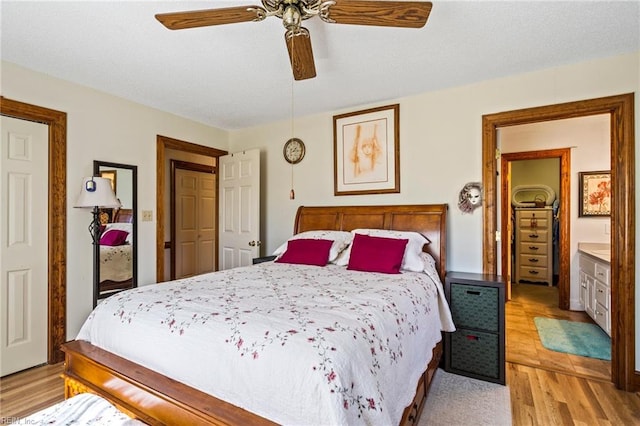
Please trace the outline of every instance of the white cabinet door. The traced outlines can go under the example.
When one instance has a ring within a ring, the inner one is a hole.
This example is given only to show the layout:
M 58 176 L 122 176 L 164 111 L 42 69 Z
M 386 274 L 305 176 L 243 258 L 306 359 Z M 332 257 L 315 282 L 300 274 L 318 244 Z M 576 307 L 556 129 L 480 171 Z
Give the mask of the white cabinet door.
M 580 284 L 579 293 L 579 300 L 581 304 L 585 309 L 586 311 L 588 295 L 587 286 L 587 276 L 583 271 L 579 271 L 579 286 Z
M 593 277 L 586 275 L 587 293 L 587 298 L 586 302 L 585 310 L 590 317 L 595 318 L 595 302 L 596 304 L 595 295 L 596 287 L 595 280 Z
M 601 261 L 596 260 L 586 255 L 581 254 L 579 257 L 579 263 L 580 267 L 579 272 L 579 299 L 585 309 L 585 311 L 607 334 L 611 335 L 610 300 L 610 265 Z

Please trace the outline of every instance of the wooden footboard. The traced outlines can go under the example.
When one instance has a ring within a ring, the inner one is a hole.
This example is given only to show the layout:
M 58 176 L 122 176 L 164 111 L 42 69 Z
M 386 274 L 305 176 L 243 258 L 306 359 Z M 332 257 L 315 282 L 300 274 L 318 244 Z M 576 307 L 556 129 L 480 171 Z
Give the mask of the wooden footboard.
M 155 372 L 83 341 L 72 341 L 63 344 L 62 349 L 65 354 L 65 363 L 63 375 L 65 382 L 65 396 L 68 398 L 76 394 L 87 392 L 98 394 L 132 417 L 137 418 L 151 425 L 170 425 L 179 424 L 202 425 L 273 425 L 273 422 Z M 414 401 L 406 408 L 402 418 L 401 426 L 417 424 L 433 376 L 438 366 L 442 353 L 442 341 L 433 350 L 433 357 L 427 369 L 423 374 L 418 384 Z
M 247 411 L 176 381 L 144 367 L 83 341 L 73 341 L 63 344 L 62 348 L 65 353 L 65 364 L 63 374 L 65 381 L 65 391 L 68 397 L 80 392 L 90 392 L 100 395 L 133 417 L 152 425 L 170 425 L 179 424 L 202 425 L 273 425 L 274 423 Z

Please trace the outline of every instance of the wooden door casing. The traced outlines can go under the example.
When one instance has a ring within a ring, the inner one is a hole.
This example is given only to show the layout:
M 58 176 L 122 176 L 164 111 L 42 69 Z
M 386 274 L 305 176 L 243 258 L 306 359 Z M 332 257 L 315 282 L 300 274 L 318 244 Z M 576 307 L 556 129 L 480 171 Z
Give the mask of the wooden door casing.
M 165 162 L 167 158 L 166 150 L 171 149 L 184 152 L 198 154 L 212 157 L 216 159 L 221 156 L 226 155 L 227 151 L 195 144 L 163 136 L 158 134 L 156 144 L 157 151 L 156 170 L 156 277 L 156 281 L 161 282 L 165 281 L 165 249 L 170 248 L 170 242 L 165 242 L 165 218 L 167 214 L 171 215 L 171 212 L 165 212 L 165 194 L 167 187 L 170 183 L 165 171 Z M 215 263 L 218 264 L 217 258 Z M 218 213 L 216 210 L 216 218 Z
M 483 272 L 488 273 L 497 273 L 497 244 L 494 237 L 497 227 L 496 196 L 496 165 L 497 131 L 501 127 L 608 113 L 611 119 L 611 178 L 612 182 L 611 253 L 612 304 L 611 309 L 612 339 L 612 382 L 620 389 L 632 391 L 640 388 L 640 375 L 635 373 L 635 290 L 635 260 L 636 256 L 635 243 L 636 230 L 635 225 L 635 176 L 634 93 L 613 96 L 483 115 L 482 153 L 483 187 Z
M 67 197 L 66 182 L 67 114 L 63 112 L 17 101 L 0 96 L 0 114 L 25 120 L 43 123 L 49 125 L 48 136 L 48 160 L 49 164 L 48 203 L 49 225 L 47 238 L 48 242 L 48 334 L 47 362 L 50 364 L 60 362 L 65 358 L 60 345 L 66 341 L 66 254 L 67 238 L 66 215 L 66 201 Z
M 569 254 L 570 232 L 570 214 L 565 212 L 570 212 L 571 199 L 570 192 L 570 176 L 571 150 L 562 148 L 545 150 L 501 154 L 501 174 L 503 183 L 501 187 L 501 231 L 508 236 L 508 230 L 510 226 L 508 209 L 510 209 L 511 187 L 504 184 L 504 180 L 510 177 L 510 165 L 511 161 L 535 160 L 554 158 L 559 158 L 560 191 L 558 195 L 559 203 L 559 226 L 558 245 L 559 255 L 558 306 L 562 309 L 569 309 L 570 301 L 570 258 Z M 503 239 L 501 247 L 502 275 L 507 276 L 506 262 L 511 249 L 508 244 L 510 240 Z M 512 269 L 511 278 L 515 275 Z

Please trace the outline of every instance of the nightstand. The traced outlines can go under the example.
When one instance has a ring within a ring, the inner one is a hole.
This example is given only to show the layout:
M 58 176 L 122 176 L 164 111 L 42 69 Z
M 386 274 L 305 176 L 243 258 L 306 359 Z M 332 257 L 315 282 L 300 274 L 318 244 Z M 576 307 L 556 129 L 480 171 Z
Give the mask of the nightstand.
M 445 333 L 445 370 L 452 373 L 505 385 L 505 285 L 501 276 L 475 273 L 448 272 L 445 278 L 445 294 L 450 306 L 456 331 L 452 333 Z
M 277 257 L 275 256 L 262 256 L 264 257 L 253 258 L 252 263 L 255 264 L 271 261 L 275 259 Z

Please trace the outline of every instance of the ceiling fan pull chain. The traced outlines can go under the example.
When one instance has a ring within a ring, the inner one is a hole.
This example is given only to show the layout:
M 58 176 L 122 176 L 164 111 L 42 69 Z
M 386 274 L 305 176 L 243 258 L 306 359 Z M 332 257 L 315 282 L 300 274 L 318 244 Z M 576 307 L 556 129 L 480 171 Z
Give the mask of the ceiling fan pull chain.
M 294 80 L 295 82 L 293 75 L 291 78 L 291 138 L 294 139 Z M 292 162 L 291 167 L 291 188 L 289 196 L 290 200 L 295 200 L 294 181 L 294 166 Z M 292 45 L 296 42 L 293 38 L 291 41 Z

